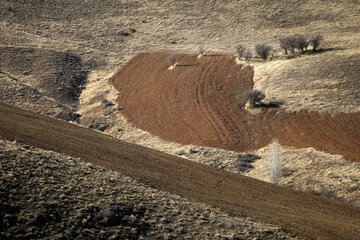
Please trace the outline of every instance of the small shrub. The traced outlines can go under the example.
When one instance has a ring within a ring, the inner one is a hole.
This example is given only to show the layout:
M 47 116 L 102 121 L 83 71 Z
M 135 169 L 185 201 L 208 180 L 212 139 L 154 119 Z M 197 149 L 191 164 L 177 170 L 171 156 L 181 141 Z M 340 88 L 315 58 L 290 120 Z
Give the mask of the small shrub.
M 194 148 L 190 148 L 189 151 L 190 154 L 194 154 L 199 152 L 200 151 Z
M 253 90 L 248 90 L 245 95 L 246 101 L 249 101 L 250 104 L 254 106 L 261 103 L 261 101 L 265 98 L 265 94 L 261 91 L 260 90 L 252 89 Z
M 244 55 L 246 48 L 244 46 L 240 45 L 238 45 L 237 47 L 236 45 L 236 50 L 238 55 L 238 59 L 241 59 Z
M 255 167 L 249 163 L 245 162 L 237 162 L 236 164 L 235 162 L 235 167 L 236 169 L 239 173 L 249 171 L 247 170 L 251 169 Z
M 270 178 L 270 182 L 277 184 L 279 183 L 281 176 L 281 172 L 282 168 L 280 160 L 279 151 L 279 144 L 278 140 L 275 139 L 270 146 L 269 151 L 269 158 Z
M 175 55 L 171 55 L 168 60 L 169 60 L 169 61 L 171 65 L 171 66 L 175 66 L 176 60 L 176 56 Z
M 320 35 L 317 35 L 313 37 L 309 40 L 309 45 L 310 45 L 314 48 L 312 49 L 315 53 L 318 48 L 320 44 L 320 41 L 324 40 L 322 39 L 324 38 Z
M 245 60 L 248 61 L 252 58 L 252 54 L 250 50 L 246 49 L 248 50 L 245 50 L 244 55 Z
M 260 57 L 265 60 L 267 60 L 268 57 L 272 49 L 272 47 L 268 45 L 262 44 L 258 44 L 257 46 L 256 44 L 255 50 L 259 57 Z
M 103 99 L 101 102 L 105 108 L 108 107 L 115 105 L 110 101 L 106 99 Z

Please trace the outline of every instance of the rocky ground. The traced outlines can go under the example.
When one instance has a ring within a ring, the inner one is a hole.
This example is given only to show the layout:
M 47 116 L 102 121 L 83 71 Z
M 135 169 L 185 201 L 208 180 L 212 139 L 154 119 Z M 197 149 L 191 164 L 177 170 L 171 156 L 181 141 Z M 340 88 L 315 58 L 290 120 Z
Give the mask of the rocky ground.
M 8 239 L 115 239 L 263 239 L 297 239 L 297 237 L 274 226 L 258 223 L 250 219 L 226 215 L 215 208 L 144 186 L 125 176 L 62 154 L 43 150 L 15 142 L 0 141 L 0 183 L 1 189 L 0 196 L 0 220 L 0 237 Z

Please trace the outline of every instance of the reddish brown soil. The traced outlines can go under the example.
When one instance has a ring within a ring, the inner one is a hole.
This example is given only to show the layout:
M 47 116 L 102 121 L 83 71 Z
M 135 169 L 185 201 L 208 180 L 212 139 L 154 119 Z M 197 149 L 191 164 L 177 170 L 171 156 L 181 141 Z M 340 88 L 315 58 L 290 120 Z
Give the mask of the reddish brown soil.
M 236 215 L 247 216 L 265 222 L 271 223 L 310 239 L 360 239 L 360 208 L 348 204 L 268 183 L 190 161 L 147 148 L 124 142 L 110 136 L 63 121 L 18 109 L 0 103 L 0 138 L 15 139 L 34 146 L 59 152 L 82 158 L 82 159 L 125 174 L 150 186 L 191 199 L 209 204 Z
M 314 112 L 304 112 L 291 113 L 271 108 L 264 108 L 260 114 L 252 115 L 242 108 L 244 104 L 244 92 L 253 87 L 253 68 L 236 65 L 234 56 L 222 55 L 205 56 L 199 59 L 193 54 L 176 54 L 178 65 L 170 71 L 168 58 L 171 53 L 161 52 L 159 53 L 145 53 L 136 56 L 123 67 L 110 79 L 110 83 L 119 91 L 118 103 L 127 119 L 138 127 L 168 140 L 186 144 L 195 144 L 221 148 L 238 151 L 247 151 L 257 149 L 266 145 L 274 138 L 278 138 L 282 145 L 301 148 L 310 147 L 330 153 L 343 155 L 347 160 L 360 161 L 360 113 L 321 114 Z

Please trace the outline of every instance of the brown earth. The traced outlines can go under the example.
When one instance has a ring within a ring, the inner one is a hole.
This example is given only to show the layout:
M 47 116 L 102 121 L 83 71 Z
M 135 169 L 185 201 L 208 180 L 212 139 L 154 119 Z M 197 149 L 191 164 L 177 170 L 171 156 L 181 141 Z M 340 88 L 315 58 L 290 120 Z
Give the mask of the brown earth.
M 243 108 L 245 91 L 252 88 L 253 68 L 249 66 L 236 65 L 234 56 L 216 54 L 199 58 L 194 54 L 177 54 L 178 63 L 174 69 L 169 70 L 168 51 L 158 53 L 146 53 L 137 55 L 123 67 L 110 79 L 110 83 L 119 91 L 118 103 L 127 119 L 138 127 L 168 140 L 186 144 L 194 144 L 227 149 L 241 152 L 253 150 L 266 146 L 273 138 L 277 138 L 282 145 L 300 148 L 312 147 L 333 154 L 339 154 L 352 161 L 360 161 L 360 113 L 347 113 L 327 114 L 303 111 L 297 112 L 288 112 L 266 106 L 257 114 L 251 114 Z
M 279 186 L 207 166 L 154 150 L 121 141 L 113 137 L 96 132 L 70 123 L 0 104 L 0 134 L 2 138 L 14 139 L 38 147 L 68 154 L 122 173 L 150 186 L 202 202 L 209 204 L 236 215 L 247 216 L 282 227 L 307 238 L 328 239 L 358 239 L 360 235 L 360 226 L 358 220 L 360 216 L 360 209 L 352 205 L 331 200 L 308 193 L 293 190 L 289 188 Z

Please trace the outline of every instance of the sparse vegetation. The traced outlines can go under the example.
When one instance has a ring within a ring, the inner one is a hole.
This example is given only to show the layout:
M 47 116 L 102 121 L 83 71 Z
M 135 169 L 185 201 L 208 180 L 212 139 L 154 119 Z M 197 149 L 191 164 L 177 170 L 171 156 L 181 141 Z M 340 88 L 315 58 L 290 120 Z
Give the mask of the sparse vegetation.
M 204 56 L 205 54 L 205 49 L 203 44 L 201 43 L 198 44 L 198 45 L 200 56 Z
M 285 54 L 288 54 L 288 52 L 295 54 L 295 49 L 297 45 L 297 40 L 295 34 L 294 36 L 290 36 L 285 38 L 283 38 L 279 40 L 280 44 L 280 47 L 284 50 Z
M 287 55 L 288 53 L 287 39 L 285 38 L 281 38 L 280 40 L 279 38 L 279 43 L 281 48 L 284 50 L 284 54 Z
M 309 43 L 304 35 L 295 35 L 296 43 L 296 48 L 297 48 L 299 52 L 304 53 L 307 49 L 307 47 Z
M 236 168 L 238 172 L 245 172 L 254 167 L 252 164 L 252 163 L 261 158 L 257 155 L 253 154 L 248 153 L 250 154 L 239 154 L 235 163 L 235 168 Z
M 262 44 L 258 44 L 257 46 L 256 44 L 255 50 L 258 56 L 265 60 L 267 60 L 268 57 L 272 49 L 272 47 L 268 45 Z
M 246 48 L 244 46 L 240 45 L 238 45 L 237 47 L 236 45 L 236 49 L 238 56 L 239 61 L 244 55 Z
M 322 36 L 318 34 L 319 35 L 316 35 L 309 40 L 309 45 L 310 45 L 314 48 L 312 49 L 314 53 L 315 52 L 316 52 L 320 44 L 320 40 L 321 42 L 323 39 L 323 37 Z
M 252 89 L 253 90 L 248 90 L 245 95 L 246 101 L 250 101 L 249 102 L 252 106 L 259 105 L 264 98 L 265 98 L 265 94 L 261 91 L 260 90 Z
M 323 37 L 321 35 L 317 35 L 313 36 L 309 41 L 304 35 L 296 34 L 298 35 L 295 35 L 284 38 L 279 39 L 279 44 L 282 49 L 283 49 L 285 54 L 288 54 L 288 52 L 292 53 L 294 56 L 296 52 L 295 50 L 297 50 L 301 53 L 307 52 L 307 48 L 310 44 L 313 48 L 313 52 L 315 52 L 318 48 Z
M 269 151 L 269 160 L 270 178 L 270 182 L 277 184 L 279 183 L 281 176 L 281 170 L 282 168 L 279 153 L 279 143 L 277 139 L 275 139 L 270 146 Z
M 106 108 L 114 105 L 114 103 L 113 103 L 107 99 L 103 99 L 101 102 L 104 107 Z
M 248 61 L 252 58 L 252 54 L 250 50 L 246 49 L 244 53 L 244 57 L 246 61 Z
M 173 66 L 174 68 L 176 61 L 176 56 L 175 55 L 171 55 L 168 59 L 172 67 Z

